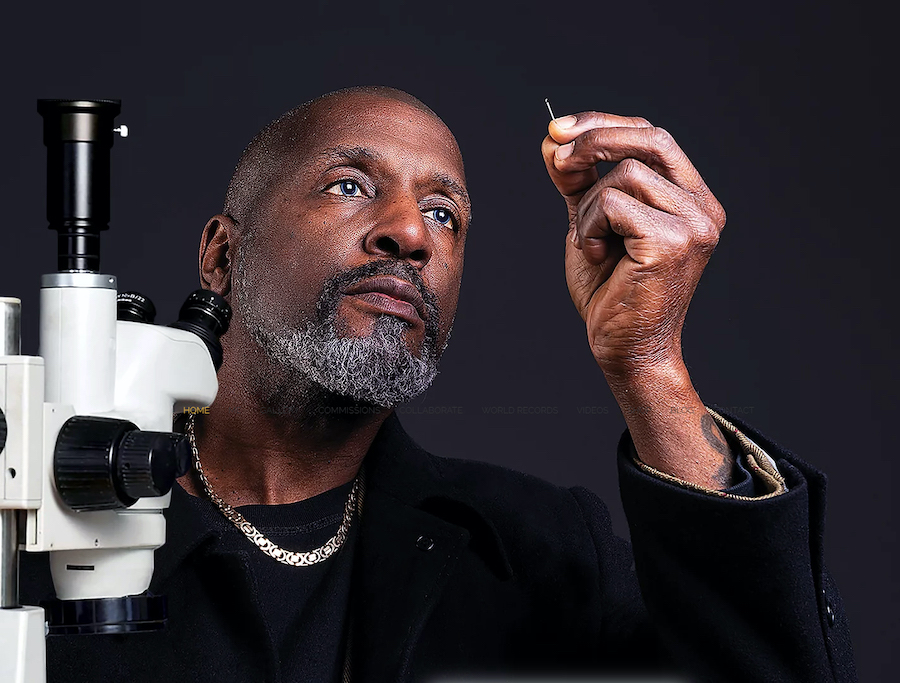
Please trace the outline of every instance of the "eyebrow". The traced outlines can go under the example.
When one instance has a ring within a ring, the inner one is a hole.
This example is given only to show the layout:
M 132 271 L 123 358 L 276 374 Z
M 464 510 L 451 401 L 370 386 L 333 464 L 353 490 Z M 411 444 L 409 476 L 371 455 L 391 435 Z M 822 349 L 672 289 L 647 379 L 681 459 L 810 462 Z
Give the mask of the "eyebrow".
M 343 161 L 348 161 L 352 163 L 371 162 L 378 162 L 381 157 L 370 149 L 362 146 L 350 146 L 341 145 L 328 148 L 316 154 L 316 158 L 327 163 L 335 163 Z M 431 175 L 431 182 L 442 186 L 451 194 L 455 195 L 459 199 L 471 222 L 471 202 L 467 191 L 464 185 L 449 175 L 441 172 L 436 172 Z
M 462 184 L 452 177 L 443 173 L 437 172 L 432 175 L 432 181 L 443 186 L 453 194 L 458 196 L 471 221 L 471 202 L 467 190 Z
M 348 160 L 352 162 L 367 161 L 376 161 L 379 156 L 367 148 L 359 146 L 337 146 L 326 149 L 316 155 L 319 160 L 336 162 Z

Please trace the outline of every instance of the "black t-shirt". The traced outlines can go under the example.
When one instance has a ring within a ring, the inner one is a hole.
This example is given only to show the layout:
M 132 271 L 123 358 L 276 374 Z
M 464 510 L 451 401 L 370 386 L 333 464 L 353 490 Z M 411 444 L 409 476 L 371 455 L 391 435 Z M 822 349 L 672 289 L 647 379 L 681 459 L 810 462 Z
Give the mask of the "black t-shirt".
M 235 550 L 246 557 L 256 590 L 256 599 L 283 667 L 283 681 L 294 683 L 341 681 L 348 622 L 348 611 L 353 553 L 359 520 L 356 512 L 343 546 L 328 559 L 311 566 L 297 567 L 283 564 L 259 550 L 241 531 L 222 517 L 227 526 L 219 541 L 221 550 Z M 353 482 L 348 483 L 304 501 L 281 505 L 252 505 L 235 508 L 272 542 L 289 551 L 309 551 L 320 547 L 338 531 Z M 191 498 L 194 505 L 213 505 L 207 498 Z

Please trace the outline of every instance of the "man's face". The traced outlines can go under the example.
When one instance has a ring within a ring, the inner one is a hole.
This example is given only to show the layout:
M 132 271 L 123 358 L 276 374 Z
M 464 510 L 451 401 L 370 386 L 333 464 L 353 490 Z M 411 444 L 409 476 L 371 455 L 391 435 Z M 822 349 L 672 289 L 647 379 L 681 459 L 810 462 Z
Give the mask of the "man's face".
M 437 373 L 437 363 L 449 337 L 458 298 L 469 209 L 461 157 L 452 135 L 440 121 L 411 105 L 378 96 L 357 94 L 323 101 L 314 107 L 294 164 L 289 164 L 283 179 L 260 204 L 252 245 L 242 245 L 234 271 L 236 306 L 249 332 L 276 363 L 329 392 L 381 405 L 393 405 L 424 391 Z

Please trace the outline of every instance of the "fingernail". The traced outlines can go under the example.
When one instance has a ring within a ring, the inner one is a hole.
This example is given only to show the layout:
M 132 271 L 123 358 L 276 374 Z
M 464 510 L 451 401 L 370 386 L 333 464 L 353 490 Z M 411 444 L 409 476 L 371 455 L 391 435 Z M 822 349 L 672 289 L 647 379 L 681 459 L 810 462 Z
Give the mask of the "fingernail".
M 554 119 L 554 121 L 558 127 L 562 129 L 566 129 L 574 126 L 577 122 L 577 117 L 573 115 L 566 116 Z
M 570 142 L 557 148 L 555 154 L 556 158 L 561 160 L 566 158 L 570 156 L 574 149 L 574 141 Z
M 572 232 L 570 240 L 571 241 L 573 245 L 577 244 L 577 228 L 576 230 L 572 230 Z

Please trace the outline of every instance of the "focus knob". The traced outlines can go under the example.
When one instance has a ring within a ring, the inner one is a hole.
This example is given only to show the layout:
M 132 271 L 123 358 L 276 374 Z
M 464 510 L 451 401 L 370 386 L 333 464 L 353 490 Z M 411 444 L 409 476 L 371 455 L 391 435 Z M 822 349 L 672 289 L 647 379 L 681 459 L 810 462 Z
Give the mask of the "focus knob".
M 58 435 L 54 457 L 54 476 L 57 490 L 65 503 L 75 511 L 120 509 L 130 507 L 140 498 L 160 496 L 170 491 L 177 477 L 187 472 L 191 461 L 191 449 L 186 437 L 181 434 L 141 431 L 130 421 L 103 417 L 75 416 L 66 421 Z
M 7 425 L 5 415 L 0 408 L 0 452 L 2 452 L 5 447 L 5 445 L 7 434 Z
M 134 500 L 145 497 L 152 497 L 164 495 L 170 491 L 177 477 L 188 471 L 191 455 L 191 450 L 186 435 L 161 432 L 135 431 L 127 433 L 118 448 L 117 471 L 121 484 L 121 491 L 126 497 Z
M 126 420 L 83 416 L 74 416 L 65 422 L 58 435 L 54 457 L 54 476 L 57 490 L 65 503 L 75 511 L 116 509 L 128 506 L 120 498 L 114 474 L 114 461 L 118 445 L 128 432 L 137 429 L 136 425 Z

